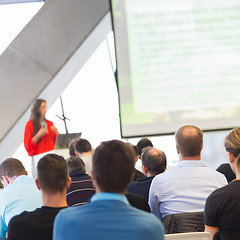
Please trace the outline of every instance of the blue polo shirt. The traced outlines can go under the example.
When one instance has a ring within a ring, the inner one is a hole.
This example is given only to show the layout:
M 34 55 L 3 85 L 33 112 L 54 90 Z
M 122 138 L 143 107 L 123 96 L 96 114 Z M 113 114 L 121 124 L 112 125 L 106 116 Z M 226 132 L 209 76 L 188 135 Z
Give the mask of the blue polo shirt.
M 90 203 L 85 205 L 61 210 L 57 216 L 54 223 L 53 240 L 69 240 L 67 239 L 75 240 L 79 239 L 90 240 L 94 239 L 103 240 L 120 240 L 124 239 L 135 240 L 164 240 L 164 231 L 161 222 L 154 216 L 149 213 L 139 210 L 129 205 L 127 198 L 123 195 L 112 193 L 98 193 L 93 196 Z

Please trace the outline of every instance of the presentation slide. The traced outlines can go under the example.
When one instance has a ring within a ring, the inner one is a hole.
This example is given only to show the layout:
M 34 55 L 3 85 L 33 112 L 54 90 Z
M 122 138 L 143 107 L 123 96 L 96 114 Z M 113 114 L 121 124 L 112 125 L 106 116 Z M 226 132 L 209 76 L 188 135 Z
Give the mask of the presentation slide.
M 234 0 L 170 0 L 115 0 L 111 2 L 116 51 L 119 91 L 121 126 L 122 137 L 165 134 L 174 133 L 178 127 L 187 124 L 197 125 L 204 130 L 226 129 L 240 126 L 240 0 Z

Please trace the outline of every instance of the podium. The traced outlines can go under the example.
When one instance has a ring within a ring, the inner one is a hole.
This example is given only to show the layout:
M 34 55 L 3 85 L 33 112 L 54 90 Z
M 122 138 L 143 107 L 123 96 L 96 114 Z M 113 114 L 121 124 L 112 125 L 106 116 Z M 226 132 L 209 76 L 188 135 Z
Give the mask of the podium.
M 68 149 L 70 141 L 72 141 L 74 139 L 80 138 L 82 133 L 69 133 L 65 134 L 58 134 L 55 146 L 55 149 L 66 149 L 66 148 Z

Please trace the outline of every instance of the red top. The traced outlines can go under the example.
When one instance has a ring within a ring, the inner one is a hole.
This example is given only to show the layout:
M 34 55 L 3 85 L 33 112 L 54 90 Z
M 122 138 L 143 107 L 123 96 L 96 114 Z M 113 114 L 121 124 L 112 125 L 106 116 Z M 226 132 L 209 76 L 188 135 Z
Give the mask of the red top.
M 54 150 L 55 146 L 56 138 L 57 138 L 57 134 L 55 131 L 51 129 L 51 125 L 52 127 L 53 125 L 52 121 L 46 120 L 47 127 L 48 129 L 48 133 L 40 138 L 37 143 L 33 144 L 32 140 L 33 136 L 33 124 L 32 120 L 29 120 L 26 125 L 25 127 L 24 140 L 24 144 L 25 148 L 29 155 L 30 156 L 36 155 L 53 150 Z

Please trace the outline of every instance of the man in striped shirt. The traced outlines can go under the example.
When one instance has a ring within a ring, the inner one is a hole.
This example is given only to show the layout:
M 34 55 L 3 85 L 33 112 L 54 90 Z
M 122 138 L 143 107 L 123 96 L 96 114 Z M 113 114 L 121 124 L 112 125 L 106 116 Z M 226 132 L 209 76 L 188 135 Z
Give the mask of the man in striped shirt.
M 81 158 L 74 156 L 73 156 L 67 159 L 67 161 L 69 176 L 72 178 L 70 187 L 67 191 L 67 202 L 69 206 L 74 206 L 86 204 L 91 197 L 95 194 L 95 189 L 92 182 L 91 178 L 86 172 L 85 164 Z

